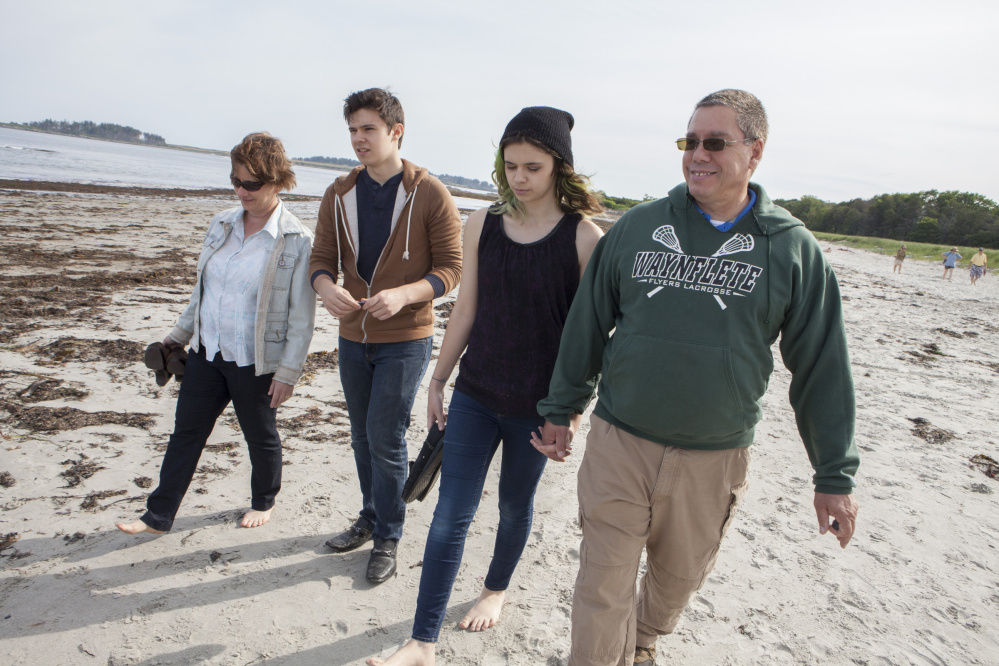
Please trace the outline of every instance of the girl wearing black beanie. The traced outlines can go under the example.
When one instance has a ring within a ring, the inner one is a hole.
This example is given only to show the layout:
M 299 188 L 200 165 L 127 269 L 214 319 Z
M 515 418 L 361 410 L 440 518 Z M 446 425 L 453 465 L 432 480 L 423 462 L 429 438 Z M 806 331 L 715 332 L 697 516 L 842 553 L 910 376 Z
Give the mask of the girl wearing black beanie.
M 471 631 L 487 630 L 498 622 L 509 583 L 530 535 L 534 495 L 548 458 L 532 446 L 531 437 L 544 423 L 535 406 L 547 393 L 566 317 L 584 268 L 602 232 L 586 215 L 603 211 L 585 178 L 574 171 L 570 131 L 575 123 L 570 113 L 550 107 L 527 107 L 510 120 L 499 144 L 493 178 L 499 191 L 499 202 L 469 215 L 464 234 L 462 282 L 430 384 L 428 422 L 445 430 L 439 494 L 425 550 L 412 639 L 385 661 L 371 657 L 367 664 L 418 665 L 434 664 L 435 647 L 460 562 L 468 527 L 474 517 L 493 455 L 503 445 L 498 494 L 500 517 L 492 558 L 479 599 L 458 626 Z M 444 390 L 460 357 L 460 367 L 448 409 L 444 407 Z

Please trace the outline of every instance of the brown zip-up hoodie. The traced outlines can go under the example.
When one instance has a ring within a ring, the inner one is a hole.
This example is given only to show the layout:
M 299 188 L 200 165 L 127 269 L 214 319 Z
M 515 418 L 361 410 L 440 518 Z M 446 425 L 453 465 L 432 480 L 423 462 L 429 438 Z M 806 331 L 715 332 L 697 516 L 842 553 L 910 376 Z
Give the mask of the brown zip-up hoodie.
M 461 272 L 461 220 L 456 205 L 444 185 L 425 170 L 403 159 L 403 178 L 398 192 L 390 235 L 376 265 L 370 286 L 358 273 L 356 263 L 357 231 L 358 227 L 355 184 L 363 165 L 338 178 L 327 189 L 321 204 L 309 268 L 313 282 L 318 274 L 327 273 L 337 282 L 342 273 L 344 286 L 356 300 L 370 298 L 382 290 L 416 282 L 431 273 L 443 281 L 446 294 L 459 283 Z M 397 314 L 382 322 L 361 309 L 340 319 L 339 332 L 346 339 L 357 342 L 382 343 L 408 341 L 432 336 L 434 331 L 434 314 L 431 301 L 404 306 Z

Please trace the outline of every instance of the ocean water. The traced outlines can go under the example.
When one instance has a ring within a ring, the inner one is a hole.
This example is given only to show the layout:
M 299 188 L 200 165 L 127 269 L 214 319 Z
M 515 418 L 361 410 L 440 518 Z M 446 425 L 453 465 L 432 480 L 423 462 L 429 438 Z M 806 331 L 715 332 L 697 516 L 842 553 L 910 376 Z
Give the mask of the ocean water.
M 230 160 L 225 156 L 35 132 L 0 127 L 0 179 L 16 179 L 110 185 L 192 189 L 229 188 Z M 321 196 L 330 183 L 343 172 L 329 169 L 296 165 L 294 169 L 299 183 L 292 193 Z

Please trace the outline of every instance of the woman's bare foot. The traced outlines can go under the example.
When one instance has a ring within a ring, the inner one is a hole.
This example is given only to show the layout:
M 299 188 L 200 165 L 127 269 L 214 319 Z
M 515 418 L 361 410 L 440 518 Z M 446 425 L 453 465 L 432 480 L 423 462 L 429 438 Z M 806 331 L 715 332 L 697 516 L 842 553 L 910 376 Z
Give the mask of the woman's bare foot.
M 482 631 L 496 625 L 499 620 L 505 598 L 505 591 L 495 591 L 484 588 L 475 604 L 459 624 L 460 628 L 472 631 Z
M 386 660 L 373 657 L 366 660 L 366 664 L 370 666 L 433 666 L 435 662 L 435 643 L 428 643 L 416 640 L 411 638 L 403 647 L 398 650 Z
M 247 528 L 258 527 L 263 525 L 269 521 L 273 508 L 263 511 L 249 510 L 242 518 L 240 525 Z
M 141 533 L 161 534 L 165 533 L 164 531 L 156 530 L 149 526 L 141 520 L 138 520 L 131 523 L 125 523 L 119 522 L 114 525 L 121 531 L 133 535 Z

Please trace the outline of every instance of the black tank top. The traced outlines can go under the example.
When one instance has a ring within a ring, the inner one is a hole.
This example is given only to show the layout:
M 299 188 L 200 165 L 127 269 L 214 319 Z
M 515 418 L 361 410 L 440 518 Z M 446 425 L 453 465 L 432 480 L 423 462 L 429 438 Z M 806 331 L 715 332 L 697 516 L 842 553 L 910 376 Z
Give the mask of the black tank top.
M 478 289 L 476 314 L 466 351 L 460 362 L 455 388 L 500 414 L 519 417 L 537 417 L 537 402 L 547 395 L 564 324 L 579 282 L 579 261 L 576 249 L 576 233 L 581 214 L 565 214 L 551 232 L 540 240 L 526 244 L 515 243 L 504 233 L 502 216 L 489 212 L 485 219 L 478 246 Z

